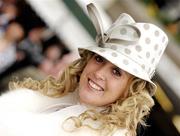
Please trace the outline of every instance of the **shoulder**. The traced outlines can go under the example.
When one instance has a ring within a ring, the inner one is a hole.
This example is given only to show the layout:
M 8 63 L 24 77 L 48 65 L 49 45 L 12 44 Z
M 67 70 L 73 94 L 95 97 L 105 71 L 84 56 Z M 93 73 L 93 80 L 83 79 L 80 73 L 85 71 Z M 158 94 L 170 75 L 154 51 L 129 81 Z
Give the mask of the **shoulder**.
M 39 92 L 34 90 L 26 89 L 17 89 L 15 90 L 9 91 L 0 96 L 0 110 L 15 111 L 25 111 L 36 112 L 40 112 L 47 108 L 47 107 L 52 106 L 58 104 L 60 105 L 62 102 L 62 104 L 66 103 L 73 104 L 77 101 L 77 97 L 75 97 L 75 93 L 70 93 L 70 94 L 59 98 L 55 98 L 46 96 Z
M 30 111 L 32 112 L 37 111 L 46 106 L 49 104 L 56 103 L 58 100 L 54 98 L 52 98 L 45 96 L 39 92 L 33 90 L 27 89 L 19 89 L 15 90 L 9 91 L 5 93 L 0 96 L 0 110 L 15 111 Z
M 32 91 L 34 90 L 26 89 L 15 89 L 17 90 L 13 90 L 9 91 L 9 90 L 4 93 L 0 96 L 0 102 L 8 102 L 11 98 L 11 101 L 16 101 L 16 102 L 20 100 L 19 98 L 28 99 L 25 97 L 29 97 L 34 95 L 35 96 L 34 92 Z
M 27 101 L 25 100 L 32 99 L 30 100 L 42 97 L 46 97 L 44 96 L 40 93 L 37 91 L 29 89 L 23 88 L 21 89 L 9 90 L 1 95 L 0 97 L 0 101 L 7 101 L 11 99 L 11 101 L 16 101 L 16 102 L 24 100 Z
M 10 111 L 8 110 L 14 111 L 25 110 L 32 109 L 32 104 L 33 106 L 36 100 L 37 100 L 38 94 L 39 93 L 32 91 L 34 90 L 24 89 L 18 89 L 16 90 L 8 91 L 0 96 L 0 108 L 1 106 L 0 110 L 6 110 Z

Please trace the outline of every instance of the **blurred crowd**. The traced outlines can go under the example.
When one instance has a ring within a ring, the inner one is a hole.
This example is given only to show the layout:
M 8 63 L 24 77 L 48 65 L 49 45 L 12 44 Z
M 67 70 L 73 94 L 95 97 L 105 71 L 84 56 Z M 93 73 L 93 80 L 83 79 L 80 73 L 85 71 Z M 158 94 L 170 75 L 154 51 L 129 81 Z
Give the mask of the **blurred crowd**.
M 56 79 L 61 74 L 65 67 L 77 57 L 74 53 L 70 52 L 66 47 L 56 36 L 53 32 L 49 31 L 50 29 L 42 22 L 40 23 L 33 20 L 27 20 L 28 12 L 27 14 L 18 6 L 19 2 L 18 0 L 1 0 L 0 3 L 0 93 L 3 89 L 7 89 L 8 83 L 10 79 L 14 76 L 20 78 L 31 77 L 35 79 L 41 79 L 49 75 L 53 75 Z M 36 16 L 40 20 L 37 15 L 33 13 L 33 17 Z M 23 0 L 23 4 L 25 3 Z

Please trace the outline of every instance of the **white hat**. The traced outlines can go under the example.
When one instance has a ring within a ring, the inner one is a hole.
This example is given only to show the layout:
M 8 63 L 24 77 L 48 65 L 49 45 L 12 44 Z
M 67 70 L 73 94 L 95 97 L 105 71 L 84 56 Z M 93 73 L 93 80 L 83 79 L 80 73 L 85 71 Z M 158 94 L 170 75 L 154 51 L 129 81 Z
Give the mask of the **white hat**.
M 156 86 L 151 80 L 152 76 L 154 75 L 155 69 L 168 43 L 168 37 L 161 29 L 154 25 L 149 23 L 136 23 L 131 16 L 125 13 L 121 14 L 117 20 L 112 24 L 108 30 L 104 31 L 101 18 L 99 13 L 95 6 L 91 2 L 87 7 L 90 17 L 96 29 L 97 33 L 96 42 L 98 44 L 91 46 L 87 47 L 79 48 L 79 52 L 81 56 L 82 51 L 87 50 L 95 53 L 105 58 L 112 63 L 127 72 L 137 77 L 149 82 L 153 88 L 150 93 L 151 95 L 155 94 Z

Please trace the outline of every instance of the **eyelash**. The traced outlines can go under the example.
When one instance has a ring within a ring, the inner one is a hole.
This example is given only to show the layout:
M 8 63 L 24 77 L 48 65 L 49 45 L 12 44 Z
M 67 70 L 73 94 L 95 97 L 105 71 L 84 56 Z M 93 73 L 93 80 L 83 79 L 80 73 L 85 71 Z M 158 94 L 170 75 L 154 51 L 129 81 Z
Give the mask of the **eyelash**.
M 116 76 L 120 77 L 121 76 L 121 72 L 119 68 L 113 68 L 112 73 Z
M 119 77 L 121 76 L 121 72 L 119 68 L 113 68 L 112 70 L 112 74 Z M 96 62 L 99 63 L 103 63 L 104 61 L 104 60 L 101 56 L 97 55 L 95 57 Z
M 101 56 L 97 55 L 95 57 L 96 62 L 100 63 L 104 62 L 104 60 Z

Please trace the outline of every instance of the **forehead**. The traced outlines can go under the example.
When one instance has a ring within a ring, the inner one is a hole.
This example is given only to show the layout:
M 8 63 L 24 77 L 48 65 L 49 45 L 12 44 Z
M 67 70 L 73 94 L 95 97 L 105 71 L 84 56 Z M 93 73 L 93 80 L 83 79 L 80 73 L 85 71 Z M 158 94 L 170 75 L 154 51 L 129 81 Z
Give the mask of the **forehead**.
M 117 66 L 110 61 L 98 54 L 94 53 L 92 56 L 93 59 L 95 56 L 99 56 L 107 63 L 109 63 L 107 64 L 111 66 L 119 69 L 124 73 L 129 76 L 133 76 L 132 77 L 134 76 L 132 75 L 121 68 Z

